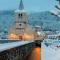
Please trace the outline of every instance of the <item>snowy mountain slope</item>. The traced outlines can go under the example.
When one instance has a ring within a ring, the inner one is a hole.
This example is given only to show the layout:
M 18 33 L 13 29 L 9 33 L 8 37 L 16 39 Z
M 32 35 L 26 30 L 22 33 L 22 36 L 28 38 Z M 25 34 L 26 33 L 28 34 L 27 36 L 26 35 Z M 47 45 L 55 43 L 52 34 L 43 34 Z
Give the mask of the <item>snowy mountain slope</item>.
M 60 30 L 60 18 L 51 14 L 50 12 L 46 11 L 47 12 L 43 12 L 30 14 L 29 18 L 30 20 L 29 19 L 30 23 L 30 24 L 34 25 L 38 25 L 42 26 L 44 30 Z

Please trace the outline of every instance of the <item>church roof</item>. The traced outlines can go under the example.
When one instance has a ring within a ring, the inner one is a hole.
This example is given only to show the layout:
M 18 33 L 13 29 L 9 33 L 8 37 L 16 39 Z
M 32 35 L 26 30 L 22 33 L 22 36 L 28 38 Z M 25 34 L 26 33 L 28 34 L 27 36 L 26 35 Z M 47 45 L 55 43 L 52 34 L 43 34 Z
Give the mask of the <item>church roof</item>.
M 19 10 L 23 10 L 24 8 L 23 1 L 21 0 L 19 6 Z
M 19 8 L 16 10 L 14 11 L 18 13 L 25 12 L 26 12 L 24 9 L 23 1 L 21 0 L 20 1 Z

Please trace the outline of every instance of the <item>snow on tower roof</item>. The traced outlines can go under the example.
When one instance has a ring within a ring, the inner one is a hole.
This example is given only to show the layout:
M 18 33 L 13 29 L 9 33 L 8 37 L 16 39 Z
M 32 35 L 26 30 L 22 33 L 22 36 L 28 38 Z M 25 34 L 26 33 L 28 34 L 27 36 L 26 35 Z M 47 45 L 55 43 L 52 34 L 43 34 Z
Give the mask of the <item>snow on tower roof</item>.
M 19 6 L 19 8 L 14 12 L 20 13 L 18 12 L 22 13 L 20 12 L 26 12 L 24 9 L 23 1 L 21 0 Z
M 16 14 L 17 13 L 27 12 L 25 10 L 15 10 Z

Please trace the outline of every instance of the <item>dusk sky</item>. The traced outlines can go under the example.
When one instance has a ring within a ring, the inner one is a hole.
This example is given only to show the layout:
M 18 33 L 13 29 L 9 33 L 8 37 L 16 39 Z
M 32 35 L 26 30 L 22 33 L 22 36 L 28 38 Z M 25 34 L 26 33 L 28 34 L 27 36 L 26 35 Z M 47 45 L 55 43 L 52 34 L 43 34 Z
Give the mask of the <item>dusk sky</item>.
M 31 12 L 36 11 L 48 11 L 53 9 L 54 8 L 55 0 L 23 0 L 24 5 L 25 9 L 25 10 L 29 11 L 33 11 Z M 20 0 L 0 0 L 0 10 L 13 10 L 18 8 L 19 6 Z

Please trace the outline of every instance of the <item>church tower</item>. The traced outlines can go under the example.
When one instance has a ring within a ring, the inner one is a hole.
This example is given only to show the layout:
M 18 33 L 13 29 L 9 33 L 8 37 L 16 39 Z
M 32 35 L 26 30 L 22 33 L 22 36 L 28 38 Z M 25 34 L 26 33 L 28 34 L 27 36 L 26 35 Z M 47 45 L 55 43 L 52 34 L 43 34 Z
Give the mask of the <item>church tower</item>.
M 13 40 L 30 40 L 28 39 L 33 40 L 34 36 L 32 35 L 34 34 L 31 27 L 29 26 L 28 21 L 28 16 L 25 10 L 24 9 L 23 1 L 21 0 L 19 6 L 20 7 L 16 10 L 15 11 L 15 16 L 14 23 L 9 30 L 8 37 L 8 39 Z
M 15 25 L 14 23 L 16 30 L 17 34 L 16 32 L 17 36 L 18 34 L 22 35 L 23 34 L 26 27 L 28 23 L 28 19 L 26 11 L 25 12 L 23 4 L 22 0 L 20 2 L 19 9 L 15 11 Z

